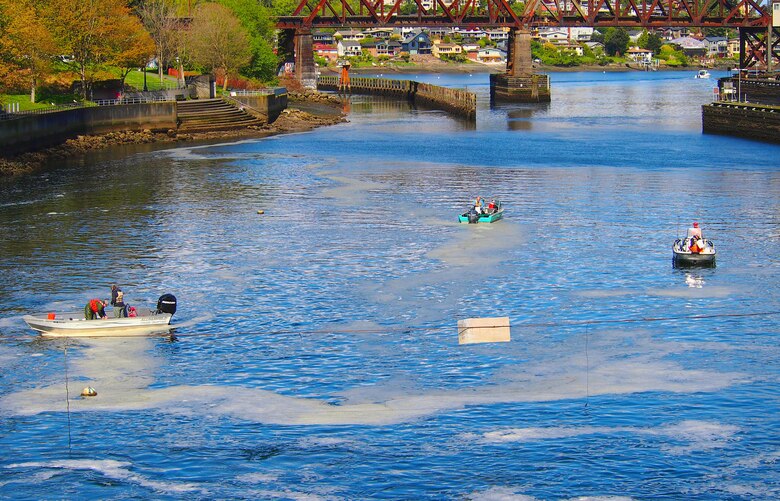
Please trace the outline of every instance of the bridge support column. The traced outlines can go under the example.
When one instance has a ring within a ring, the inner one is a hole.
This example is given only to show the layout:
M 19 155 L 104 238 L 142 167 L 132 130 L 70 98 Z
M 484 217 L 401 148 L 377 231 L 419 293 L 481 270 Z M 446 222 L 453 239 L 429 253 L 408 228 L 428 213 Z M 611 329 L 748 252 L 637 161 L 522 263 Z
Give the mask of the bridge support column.
M 295 64 L 295 77 L 305 88 L 312 89 L 316 89 L 316 69 L 314 61 L 313 42 L 312 32 L 308 29 L 299 29 L 295 31 L 294 42 Z
M 771 72 L 777 69 L 777 65 L 780 60 L 780 27 L 768 27 L 768 29 L 752 27 L 743 27 L 739 28 L 740 48 L 739 69 L 745 69 L 752 68 L 757 70 L 764 69 Z
M 531 45 L 531 36 L 529 30 L 520 30 L 512 28 L 509 34 L 507 61 L 507 71 L 503 74 L 494 74 L 490 76 L 491 100 L 500 101 L 525 102 L 550 102 L 550 90 L 549 79 L 548 75 L 535 74 L 532 66 Z

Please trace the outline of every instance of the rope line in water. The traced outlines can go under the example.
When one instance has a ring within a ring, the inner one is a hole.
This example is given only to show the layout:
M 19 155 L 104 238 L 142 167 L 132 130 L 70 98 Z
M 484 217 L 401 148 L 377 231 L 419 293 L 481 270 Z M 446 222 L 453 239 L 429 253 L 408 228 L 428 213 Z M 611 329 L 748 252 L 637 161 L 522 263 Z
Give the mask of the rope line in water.
M 341 334 L 377 334 L 397 332 L 406 333 L 452 330 L 453 324 L 433 326 L 415 326 L 360 329 L 325 329 L 297 330 L 289 329 L 258 332 L 220 333 L 212 332 L 197 332 L 182 334 L 158 334 L 159 338 L 173 336 L 180 338 L 217 336 L 225 338 L 230 337 L 267 335 L 288 335 Z M 586 326 L 591 325 L 633 323 L 645 323 L 680 320 L 702 320 L 718 318 L 738 318 L 780 315 L 780 311 L 771 311 L 767 312 L 745 313 L 729 313 L 669 316 L 663 317 L 649 317 L 621 319 L 604 319 L 525 323 L 513 324 L 511 328 L 524 328 Z M 506 325 L 491 325 L 468 328 L 505 328 Z M 107 335 L 100 338 L 109 338 L 128 337 L 127 335 Z M 3 339 L 29 340 L 29 337 L 19 338 L 8 337 Z M 176 329 L 176 325 L 170 325 L 168 329 Z M 153 333 L 148 337 L 154 337 Z
M 69 402 L 69 387 L 68 368 L 67 349 L 68 341 L 66 340 L 64 351 L 65 378 L 66 400 L 67 421 L 68 425 L 68 446 L 69 456 L 72 452 L 72 446 L 71 423 L 71 418 Z
M 772 311 L 768 312 L 748 313 L 728 313 L 704 315 L 657 317 L 646 317 L 634 319 L 613 319 L 527 323 L 513 324 L 511 328 L 538 327 L 545 327 L 584 326 L 602 324 L 658 322 L 676 320 L 699 320 L 717 318 L 732 318 L 780 315 L 780 311 Z M 180 338 L 212 336 L 231 337 L 259 335 L 310 334 L 367 334 L 396 332 L 431 331 L 451 330 L 454 326 L 450 325 L 430 326 L 431 327 L 417 326 L 359 329 L 323 329 L 301 330 L 279 330 L 262 332 L 219 334 L 215 333 L 193 333 L 175 336 Z M 507 328 L 505 324 L 500 325 L 476 326 L 468 328 Z M 459 329 L 459 334 L 463 331 Z

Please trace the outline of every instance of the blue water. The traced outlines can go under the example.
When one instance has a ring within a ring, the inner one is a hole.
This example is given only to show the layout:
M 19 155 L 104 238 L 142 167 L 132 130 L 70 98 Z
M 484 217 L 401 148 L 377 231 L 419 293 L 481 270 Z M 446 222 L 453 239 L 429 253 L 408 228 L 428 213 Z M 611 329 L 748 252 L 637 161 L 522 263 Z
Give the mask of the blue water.
M 119 148 L 56 164 L 42 172 L 0 182 L 0 481 L 0 497 L 8 499 L 615 499 L 774 499 L 780 496 L 778 240 L 780 235 L 780 146 L 701 133 L 701 105 L 710 101 L 715 80 L 695 80 L 692 72 L 552 74 L 553 100 L 549 105 L 489 105 L 487 74 L 409 76 L 478 93 L 477 124 L 393 101 L 356 96 L 346 105 L 350 122 L 305 133 L 230 144 Z M 29 312 L 79 310 L 90 297 L 106 296 L 114 281 L 123 287 L 130 305 L 150 305 L 165 291 L 178 296 L 174 338 L 50 340 L 35 335 L 20 318 Z M 695 219 L 719 250 L 716 269 L 674 269 L 670 243 Z M 512 341 L 498 344 L 457 345 L 458 318 L 510 316 Z M 506 218 L 491 225 L 460 225 L 455 218 L 476 194 L 502 198 Z M 98 390 L 94 399 L 78 396 L 85 385 Z

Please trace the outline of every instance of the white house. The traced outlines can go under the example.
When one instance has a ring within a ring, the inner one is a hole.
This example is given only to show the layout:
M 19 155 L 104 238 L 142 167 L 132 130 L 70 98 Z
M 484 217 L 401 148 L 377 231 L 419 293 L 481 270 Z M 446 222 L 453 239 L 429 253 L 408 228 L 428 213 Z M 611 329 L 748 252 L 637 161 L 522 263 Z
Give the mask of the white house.
M 652 62 L 653 51 L 636 47 L 631 47 L 626 51 L 626 56 L 633 61 L 644 64 L 648 64 Z
M 339 57 L 351 57 L 358 56 L 362 55 L 362 47 L 359 42 L 351 40 L 340 40 L 337 45 L 337 52 Z
M 479 50 L 477 54 L 477 61 L 485 63 L 499 63 L 506 62 L 506 52 L 496 48 L 486 47 Z

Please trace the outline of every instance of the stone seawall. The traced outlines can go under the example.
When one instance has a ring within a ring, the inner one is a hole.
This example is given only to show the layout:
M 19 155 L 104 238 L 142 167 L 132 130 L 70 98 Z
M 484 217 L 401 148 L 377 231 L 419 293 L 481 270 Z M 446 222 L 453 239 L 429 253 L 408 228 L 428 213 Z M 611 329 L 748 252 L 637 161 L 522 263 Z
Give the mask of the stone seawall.
M 440 109 L 472 121 L 476 119 L 476 95 L 461 89 L 452 89 L 409 80 L 402 80 L 356 77 L 351 79 L 349 91 L 354 93 L 386 96 L 406 99 L 417 105 L 430 108 Z M 339 76 L 320 76 L 316 87 L 320 90 L 339 91 Z
M 177 110 L 175 102 L 155 102 L 150 103 L 104 106 L 72 109 L 54 112 L 27 115 L 22 117 L 6 120 L 0 120 L 0 149 L 6 156 L 40 149 L 62 143 L 67 139 L 80 135 L 102 134 L 119 131 L 138 131 L 142 130 L 163 131 L 176 128 Z
M 737 136 L 757 140 L 780 143 L 780 106 L 775 106 L 749 103 L 725 102 L 721 101 L 702 106 L 702 125 L 704 133 Z

